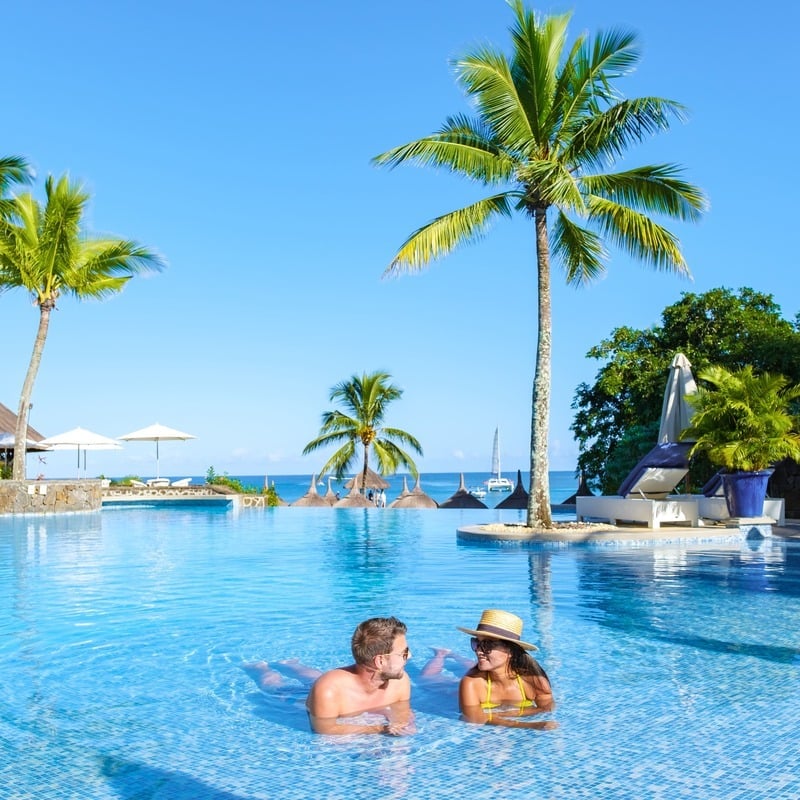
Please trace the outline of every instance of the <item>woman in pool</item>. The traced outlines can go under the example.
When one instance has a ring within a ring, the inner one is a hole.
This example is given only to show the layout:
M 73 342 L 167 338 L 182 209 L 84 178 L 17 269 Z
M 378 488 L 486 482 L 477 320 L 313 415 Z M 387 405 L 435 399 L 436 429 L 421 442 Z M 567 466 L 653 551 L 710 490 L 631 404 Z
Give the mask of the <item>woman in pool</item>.
M 471 723 L 543 729 L 557 728 L 555 721 L 533 721 L 522 718 L 553 710 L 554 706 L 551 686 L 545 671 L 528 652 L 537 649 L 535 645 L 522 641 L 523 620 L 515 615 L 505 611 L 492 609 L 483 611 L 477 629 L 457 628 L 472 636 L 471 645 L 478 661 L 461 679 L 459 687 L 459 704 L 462 717 Z

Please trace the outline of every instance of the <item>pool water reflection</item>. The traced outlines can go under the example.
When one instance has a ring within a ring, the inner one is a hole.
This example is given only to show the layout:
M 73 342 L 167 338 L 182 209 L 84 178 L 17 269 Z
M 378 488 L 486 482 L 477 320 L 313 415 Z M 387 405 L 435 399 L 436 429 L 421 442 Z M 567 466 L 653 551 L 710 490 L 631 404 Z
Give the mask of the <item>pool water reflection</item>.
M 560 798 L 800 796 L 796 749 L 800 664 L 796 623 L 800 609 L 800 547 L 779 540 L 750 544 L 545 549 L 525 546 L 458 544 L 457 526 L 496 519 L 497 512 L 280 509 L 246 512 L 113 509 L 95 515 L 11 520 L 0 522 L 0 668 L 4 677 L 0 690 L 0 796 L 19 798 L 306 798 L 443 797 L 465 792 L 478 800 L 519 791 Z M 294 658 L 322 670 L 349 661 L 349 636 L 360 619 L 394 613 L 407 623 L 418 734 L 408 738 L 311 736 L 303 707 L 306 686 L 298 680 L 262 693 L 241 664 Z M 520 614 L 553 684 L 560 728 L 547 732 L 486 728 L 460 722 L 455 705 L 456 671 L 435 687 L 420 682 L 419 671 L 435 645 L 469 655 L 469 639 L 455 627 L 472 625 L 485 607 L 502 607 Z

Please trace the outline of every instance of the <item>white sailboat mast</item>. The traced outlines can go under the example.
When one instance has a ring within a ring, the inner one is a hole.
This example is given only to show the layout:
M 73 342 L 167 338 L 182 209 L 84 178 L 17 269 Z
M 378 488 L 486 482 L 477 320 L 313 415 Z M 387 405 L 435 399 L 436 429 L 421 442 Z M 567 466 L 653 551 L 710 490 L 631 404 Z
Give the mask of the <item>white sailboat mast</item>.
M 495 476 L 498 480 L 501 476 L 500 467 L 499 442 L 499 427 L 496 427 L 494 437 L 492 463 L 492 471 Z

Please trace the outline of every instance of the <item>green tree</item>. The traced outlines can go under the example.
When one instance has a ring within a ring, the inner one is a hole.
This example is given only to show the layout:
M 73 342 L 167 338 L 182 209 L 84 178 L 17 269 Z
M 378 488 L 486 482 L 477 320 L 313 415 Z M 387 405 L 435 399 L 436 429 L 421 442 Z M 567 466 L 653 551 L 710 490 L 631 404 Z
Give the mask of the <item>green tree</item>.
M 577 387 L 572 406 L 576 413 L 571 427 L 580 445 L 579 464 L 590 481 L 605 493 L 613 493 L 638 459 L 656 443 L 664 391 L 672 358 L 676 352 L 683 352 L 692 364 L 695 377 L 712 364 L 734 371 L 751 364 L 757 371 L 784 374 L 793 382 L 800 382 L 800 320 L 792 323 L 782 317 L 781 310 L 770 295 L 743 288 L 735 292 L 722 287 L 700 294 L 684 293 L 679 301 L 665 308 L 661 316 L 661 324 L 641 331 L 625 327 L 614 329 L 609 337 L 590 349 L 587 356 L 603 362 L 592 385 L 584 383 Z M 692 459 L 691 484 L 701 486 L 713 471 L 706 458 Z
M 56 182 L 50 175 L 45 184 L 46 201 L 43 205 L 28 192 L 13 198 L 8 213 L 0 217 L 0 290 L 18 287 L 28 290 L 39 312 L 39 322 L 29 365 L 21 391 L 15 435 L 17 442 L 25 442 L 30 401 L 48 331 L 51 314 L 61 296 L 67 294 L 79 299 L 102 298 L 119 292 L 133 275 L 143 271 L 163 268 L 162 259 L 136 242 L 113 238 L 88 236 L 82 230 L 83 217 L 89 197 L 82 187 L 65 176 Z M 19 481 L 25 479 L 25 458 L 15 458 L 12 478 Z
M 672 101 L 656 97 L 624 99 L 616 89 L 617 80 L 634 69 L 640 57 L 634 34 L 616 30 L 589 38 L 582 35 L 567 48 L 568 15 L 538 17 L 518 0 L 509 0 L 516 19 L 511 31 L 513 49 L 510 58 L 490 46 L 483 46 L 454 63 L 458 79 L 475 110 L 475 119 L 462 115 L 449 118 L 437 133 L 380 154 L 374 162 L 392 167 L 407 162 L 449 170 L 488 186 L 501 186 L 500 192 L 437 218 L 412 233 L 395 256 L 386 273 L 417 271 L 461 244 L 480 239 L 493 219 L 518 212 L 534 223 L 537 257 L 538 331 L 532 404 L 530 491 L 527 522 L 530 526 L 551 527 L 548 448 L 551 380 L 551 254 L 562 265 L 567 283 L 580 287 L 602 274 L 607 256 L 605 240 L 657 269 L 689 274 L 677 238 L 651 215 L 695 221 L 707 203 L 701 191 L 680 178 L 681 170 L 673 164 L 641 166 L 613 172 L 603 171 L 622 158 L 630 146 L 655 133 L 669 129 L 671 119 L 683 120 L 683 107 Z
M 422 455 L 422 449 L 416 438 L 403 430 L 384 426 L 384 420 L 389 404 L 402 396 L 403 391 L 389 382 L 392 377 L 387 373 L 378 371 L 370 374 L 355 375 L 332 388 L 329 398 L 331 402 L 340 404 L 344 410 L 327 411 L 322 416 L 322 424 L 319 436 L 307 444 L 303 451 L 304 456 L 325 446 L 343 444 L 330 457 L 319 473 L 333 472 L 340 479 L 358 457 L 357 447 L 360 442 L 363 448 L 362 488 L 365 484 L 370 455 L 373 450 L 381 475 L 393 475 L 400 466 L 406 466 L 416 479 L 419 472 L 412 458 L 400 445 L 411 448 L 418 454 Z

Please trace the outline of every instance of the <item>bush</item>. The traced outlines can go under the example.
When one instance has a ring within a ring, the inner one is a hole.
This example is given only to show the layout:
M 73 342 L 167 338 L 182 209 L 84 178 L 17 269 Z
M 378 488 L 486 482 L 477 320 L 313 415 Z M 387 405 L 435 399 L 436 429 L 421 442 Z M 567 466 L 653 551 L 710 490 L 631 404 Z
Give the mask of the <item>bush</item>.
M 212 465 L 208 470 L 206 476 L 206 483 L 213 485 L 224 486 L 239 494 L 257 494 L 258 490 L 254 487 L 249 485 L 244 485 L 239 479 L 231 478 L 226 473 L 222 475 L 218 475 Z

